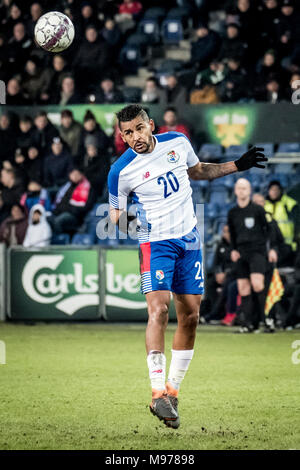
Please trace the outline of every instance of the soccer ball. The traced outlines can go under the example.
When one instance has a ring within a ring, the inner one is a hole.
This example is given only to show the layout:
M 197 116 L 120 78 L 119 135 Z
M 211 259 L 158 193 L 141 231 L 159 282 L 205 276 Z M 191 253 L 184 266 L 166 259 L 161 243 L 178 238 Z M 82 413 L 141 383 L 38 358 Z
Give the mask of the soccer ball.
M 35 40 L 38 45 L 44 49 L 55 53 L 60 52 L 68 48 L 71 44 L 75 35 L 75 30 L 72 22 L 64 13 L 53 11 L 45 14 L 40 17 L 36 24 L 34 32 Z

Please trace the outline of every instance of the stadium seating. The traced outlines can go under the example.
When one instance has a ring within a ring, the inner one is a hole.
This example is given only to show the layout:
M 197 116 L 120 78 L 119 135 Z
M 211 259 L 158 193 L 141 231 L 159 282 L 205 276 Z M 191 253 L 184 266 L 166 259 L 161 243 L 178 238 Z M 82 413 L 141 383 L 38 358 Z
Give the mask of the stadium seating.
M 73 236 L 72 240 L 72 244 L 75 245 L 92 245 L 95 243 L 96 239 L 96 232 L 93 237 L 93 234 L 85 233 L 77 233 Z
M 242 144 L 240 145 L 231 145 L 225 149 L 225 157 L 228 158 L 237 158 L 241 156 L 248 150 L 248 144 Z
M 274 173 L 280 174 L 292 174 L 294 171 L 294 164 L 292 163 L 279 163 L 274 165 L 273 164 L 273 169 Z
M 167 13 L 167 12 L 166 8 L 162 7 L 151 7 L 145 11 L 143 19 L 145 20 L 148 19 L 152 19 L 158 21 L 159 23 L 166 17 Z
M 204 161 L 215 160 L 220 160 L 223 155 L 222 146 L 218 144 L 204 143 L 206 144 L 202 144 L 200 148 L 198 153 L 200 160 L 206 160 Z
M 149 18 L 150 19 L 145 19 L 141 20 L 139 24 L 137 29 L 138 33 L 143 34 L 147 39 L 149 45 L 154 45 L 159 43 L 160 41 L 160 29 L 158 20 Z
M 127 86 L 122 88 L 122 92 L 124 97 L 124 101 L 128 103 L 139 103 L 141 99 L 141 89 L 138 87 L 131 87 Z
M 263 151 L 267 157 L 272 157 L 274 154 L 274 143 L 255 143 L 254 145 L 257 147 L 265 149 Z
M 176 19 L 167 19 L 163 21 L 161 29 L 162 40 L 164 44 L 172 44 L 177 45 L 183 38 L 183 29 L 181 21 Z
M 300 143 L 295 142 L 293 143 L 283 143 L 279 144 L 277 152 L 280 153 L 291 153 L 300 152 Z
M 141 52 L 138 46 L 132 45 L 125 45 L 121 50 L 119 60 L 121 66 L 123 71 L 123 73 L 131 75 L 136 75 L 138 71 L 138 68 L 142 65 L 142 61 Z
M 69 234 L 63 233 L 61 234 L 57 234 L 53 235 L 51 241 L 51 245 L 65 245 L 70 244 L 70 238 L 71 238 Z

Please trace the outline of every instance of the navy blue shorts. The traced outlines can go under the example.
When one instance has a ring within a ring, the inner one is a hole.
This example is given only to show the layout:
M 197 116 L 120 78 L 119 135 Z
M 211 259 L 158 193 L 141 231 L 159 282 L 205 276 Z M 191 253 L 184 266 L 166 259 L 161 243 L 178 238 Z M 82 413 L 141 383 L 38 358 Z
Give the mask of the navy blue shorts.
M 141 281 L 141 292 L 145 294 L 153 291 L 164 290 L 168 290 L 177 294 L 204 294 L 204 284 L 202 258 L 201 242 L 200 235 L 196 227 L 192 231 L 186 235 L 180 238 L 142 243 L 139 248 Z

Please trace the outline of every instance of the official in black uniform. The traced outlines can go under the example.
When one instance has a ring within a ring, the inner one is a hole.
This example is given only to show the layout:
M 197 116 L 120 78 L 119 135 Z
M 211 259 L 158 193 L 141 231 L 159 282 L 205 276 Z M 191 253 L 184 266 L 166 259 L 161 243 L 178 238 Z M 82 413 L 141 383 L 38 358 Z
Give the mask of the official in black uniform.
M 251 202 L 251 186 L 248 180 L 241 178 L 235 183 L 235 194 L 237 198 L 237 206 L 230 210 L 228 216 L 228 223 L 230 232 L 232 249 L 231 254 L 231 259 L 236 265 L 238 288 L 239 293 L 242 299 L 241 309 L 243 313 L 241 320 L 242 325 L 241 332 L 250 332 L 257 328 L 260 321 L 265 323 L 264 306 L 265 308 L 265 275 L 267 267 L 267 262 L 273 263 L 277 263 L 277 253 L 275 249 L 272 235 L 266 217 L 266 213 L 262 207 Z M 252 294 L 252 289 L 259 306 L 259 312 L 254 312 L 254 306 Z

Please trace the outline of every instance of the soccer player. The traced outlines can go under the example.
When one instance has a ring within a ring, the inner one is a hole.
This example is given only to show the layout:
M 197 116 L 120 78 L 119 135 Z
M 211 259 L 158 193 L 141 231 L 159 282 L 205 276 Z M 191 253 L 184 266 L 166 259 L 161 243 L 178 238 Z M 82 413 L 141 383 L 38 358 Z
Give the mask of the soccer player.
M 194 353 L 194 345 L 203 288 L 203 277 L 201 243 L 193 207 L 189 178 L 210 180 L 253 167 L 264 168 L 260 163 L 268 160 L 257 148 L 253 147 L 238 160 L 219 164 L 201 163 L 195 153 L 188 139 L 183 134 L 175 132 L 153 135 L 155 126 L 145 110 L 138 105 L 129 105 L 117 113 L 122 139 L 130 146 L 112 166 L 108 178 L 111 221 L 122 226 L 124 217 L 127 221 L 127 198 L 131 197 L 137 206 L 137 220 L 139 244 L 141 280 L 141 288 L 146 297 L 148 312 L 148 322 L 146 330 L 146 341 L 147 361 L 152 389 L 152 402 L 149 410 L 168 426 L 174 428 L 179 427 L 178 402 L 178 392 Z M 178 324 L 173 340 L 171 363 L 166 384 L 166 358 L 164 354 L 164 335 L 167 325 L 171 291 L 174 298 Z

